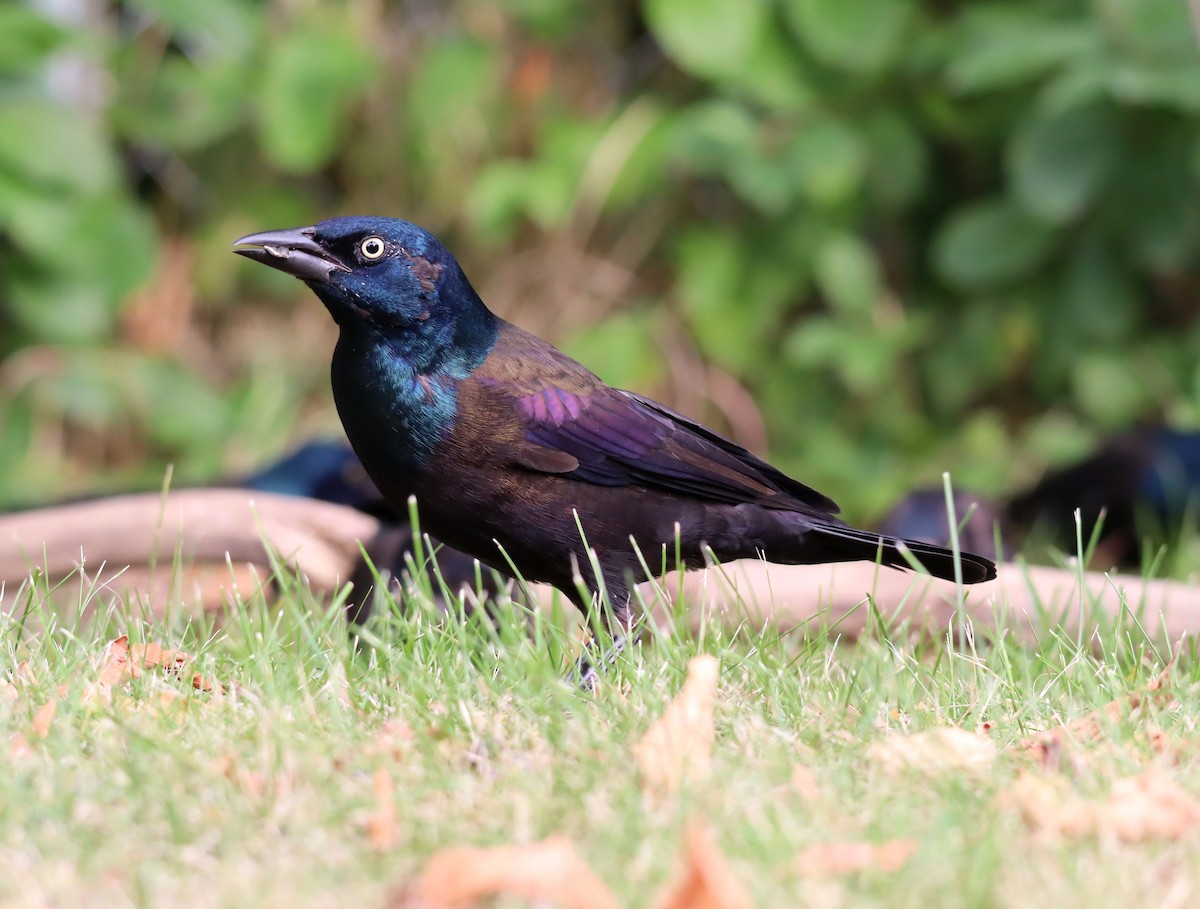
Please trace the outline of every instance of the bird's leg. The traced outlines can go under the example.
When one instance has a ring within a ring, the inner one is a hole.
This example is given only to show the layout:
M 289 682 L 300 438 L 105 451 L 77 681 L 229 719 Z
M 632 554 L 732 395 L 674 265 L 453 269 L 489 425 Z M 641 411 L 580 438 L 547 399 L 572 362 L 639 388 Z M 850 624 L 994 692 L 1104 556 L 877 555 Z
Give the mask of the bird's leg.
M 612 646 L 602 651 L 596 644 L 596 638 L 592 637 L 587 641 L 576 663 L 575 674 L 580 688 L 585 691 L 596 692 L 601 674 L 614 664 L 630 639 L 629 635 L 621 635 L 613 638 Z
M 621 605 L 607 612 L 605 617 L 611 643 L 605 650 L 595 634 L 589 636 L 577 661 L 575 673 L 580 689 L 595 692 L 601 674 L 613 665 L 629 643 L 637 643 L 643 627 L 642 617 L 634 612 L 631 594 L 624 588 L 614 591 L 610 586 L 609 592 L 618 594 Z

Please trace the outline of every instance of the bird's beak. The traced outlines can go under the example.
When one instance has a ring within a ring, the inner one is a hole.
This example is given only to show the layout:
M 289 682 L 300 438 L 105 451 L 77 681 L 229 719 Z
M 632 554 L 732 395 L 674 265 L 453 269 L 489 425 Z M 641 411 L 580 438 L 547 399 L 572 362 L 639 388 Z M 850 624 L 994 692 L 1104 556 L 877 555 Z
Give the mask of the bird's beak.
M 349 267 L 331 254 L 315 241 L 315 229 L 311 227 L 263 232 L 246 236 L 235 241 L 233 252 L 282 271 L 305 281 L 327 283 L 334 271 L 351 271 Z

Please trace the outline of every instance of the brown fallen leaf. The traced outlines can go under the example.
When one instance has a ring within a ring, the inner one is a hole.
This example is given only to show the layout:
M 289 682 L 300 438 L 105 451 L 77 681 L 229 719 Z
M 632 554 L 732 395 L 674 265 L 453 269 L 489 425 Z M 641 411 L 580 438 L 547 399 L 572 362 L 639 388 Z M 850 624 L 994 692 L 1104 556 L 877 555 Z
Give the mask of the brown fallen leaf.
M 85 691 L 84 700 L 89 701 L 98 697 L 107 701 L 111 696 L 111 690 L 128 680 L 140 678 L 145 670 L 162 669 L 169 675 L 178 677 L 192 660 L 191 656 L 184 651 L 164 648 L 156 642 L 129 645 L 128 635 L 123 635 L 106 644 L 104 656 L 95 682 Z M 198 674 L 193 674 L 190 680 L 194 689 L 225 694 L 224 687 Z
M 14 701 L 18 700 L 21 692 L 37 686 L 37 678 L 32 668 L 27 661 L 20 661 L 11 672 L 8 679 L 0 679 L 0 699 Z M 67 695 L 69 688 L 67 684 L 58 684 L 54 690 L 57 697 L 61 698 Z
M 701 780 L 710 773 L 714 733 L 713 710 L 720 663 L 713 656 L 698 656 L 689 661 L 686 681 L 677 696 L 632 749 L 647 788 L 674 792 L 685 782 Z
M 280 769 L 269 775 L 260 771 L 243 768 L 238 753 L 229 750 L 208 763 L 209 772 L 225 778 L 238 786 L 246 796 L 256 800 L 268 796 L 278 799 L 284 799 L 294 791 L 297 785 L 297 774 L 291 769 Z
M 792 768 L 791 777 L 791 787 L 806 801 L 816 801 L 820 796 L 821 792 L 814 773 L 810 768 L 804 765 L 798 764 Z
M 1070 792 L 1064 779 L 1022 771 L 1010 788 L 1000 796 L 1001 803 L 1014 806 L 1019 810 L 1027 826 L 1040 833 L 1076 837 L 1086 835 L 1094 826 L 1093 810 L 1094 806 Z
M 147 643 L 128 645 L 129 658 L 132 663 L 143 669 L 162 668 L 173 674 L 178 673 L 192 658 L 182 651 L 166 649 L 156 642 Z
M 1200 803 L 1184 790 L 1164 772 L 1153 770 L 1117 781 L 1113 785 L 1109 801 L 1102 809 L 1099 822 L 1099 831 L 1112 833 L 1125 841 L 1140 841 L 1152 838 L 1178 839 L 1200 827 Z
M 1153 723 L 1135 734 L 1135 742 L 1140 745 L 1147 746 L 1152 750 L 1154 754 L 1170 763 L 1177 764 L 1183 762 L 1187 749 L 1186 745 Z
M 406 745 L 414 741 L 417 735 L 414 729 L 404 720 L 397 717 L 390 717 L 382 722 L 376 732 L 379 742 L 390 746 L 400 743 Z
M 741 882 L 735 877 L 724 855 L 720 850 L 711 831 L 705 828 L 693 827 L 688 830 L 680 868 L 675 879 L 661 891 L 655 903 L 656 909 L 747 909 L 752 905 L 748 894 Z
M 211 680 L 196 672 L 192 679 L 192 687 L 197 690 L 214 693 L 221 696 L 226 695 L 226 689 L 221 683 Z
M 1079 718 L 1027 737 L 1010 747 L 1010 751 L 1028 756 L 1045 767 L 1057 767 L 1071 746 L 1079 746 L 1104 739 L 1122 722 L 1141 718 L 1141 712 L 1153 706 L 1164 709 L 1175 703 L 1175 698 L 1162 690 L 1168 681 L 1178 654 L 1178 648 L 1175 655 L 1165 669 L 1144 688 L 1119 697 Z
M 20 733 L 14 733 L 9 740 L 9 755 L 12 760 L 19 760 L 33 754 L 33 748 L 26 737 Z
M 23 660 L 18 663 L 12 675 L 12 683 L 16 686 L 20 687 L 36 685 L 36 677 L 32 668 L 27 661 Z
M 38 738 L 46 738 L 55 717 L 58 699 L 51 697 L 37 711 L 31 724 L 31 733 Z
M 808 876 L 836 875 L 875 870 L 887 872 L 893 872 L 904 866 L 915 850 L 915 844 L 908 840 L 895 840 L 878 844 L 862 842 L 850 842 L 819 844 L 808 847 L 796 858 L 795 867 L 800 874 Z
M 940 727 L 906 735 L 893 735 L 871 745 L 866 752 L 868 758 L 887 773 L 897 773 L 906 770 L 917 770 L 931 775 L 948 770 L 980 769 L 989 766 L 996 756 L 996 746 L 989 737 L 955 727 Z
M 340 770 L 357 765 L 365 761 L 370 764 L 377 763 L 379 759 L 400 763 L 408 757 L 416 738 L 416 733 L 410 725 L 398 718 L 389 718 L 381 724 L 371 739 L 364 743 L 358 743 L 352 749 L 341 752 L 333 758 L 334 767 Z
M 141 676 L 141 667 L 132 661 L 130 655 L 127 635 L 123 635 L 110 642 L 106 646 L 103 660 L 96 680 L 99 684 L 111 687 L 120 684 L 128 678 L 136 678 Z
M 534 901 L 542 901 L 568 909 L 619 909 L 616 899 L 608 888 L 579 856 L 567 837 L 553 837 L 540 842 L 526 845 L 485 848 L 460 847 L 443 850 L 431 859 L 414 888 L 398 893 L 390 903 L 395 907 L 426 907 L 436 909 L 470 906 L 484 899 L 499 895 L 511 895 Z
M 380 767 L 373 776 L 374 809 L 367 822 L 368 839 L 372 847 L 379 851 L 388 851 L 394 848 L 398 840 L 394 787 L 391 775 L 386 768 Z
M 1041 833 L 1073 838 L 1095 835 L 1109 835 L 1128 842 L 1137 842 L 1149 839 L 1177 839 L 1200 829 L 1200 803 L 1161 770 L 1153 770 L 1114 782 L 1108 799 L 1103 802 L 1090 801 L 1072 792 L 1062 779 L 1026 773 L 1021 773 L 1006 799 L 1017 804 L 1029 826 Z
M 195 708 L 196 702 L 171 689 L 163 688 L 152 692 L 132 706 L 153 716 L 172 717 L 179 717 L 185 715 Z
M 417 735 L 408 723 L 398 718 L 393 717 L 386 720 L 381 724 L 371 742 L 369 742 L 364 750 L 370 755 L 390 758 L 395 761 L 402 761 L 412 747 Z

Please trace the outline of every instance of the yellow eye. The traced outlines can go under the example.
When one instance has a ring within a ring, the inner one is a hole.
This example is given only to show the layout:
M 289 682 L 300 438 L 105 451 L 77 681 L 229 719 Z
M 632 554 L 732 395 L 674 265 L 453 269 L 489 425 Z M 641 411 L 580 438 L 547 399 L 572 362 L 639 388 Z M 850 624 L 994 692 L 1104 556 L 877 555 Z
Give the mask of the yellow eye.
M 386 249 L 384 241 L 380 238 L 376 236 L 372 236 L 363 240 L 360 244 L 359 250 L 363 258 L 369 260 L 376 260 L 380 258 L 384 255 Z

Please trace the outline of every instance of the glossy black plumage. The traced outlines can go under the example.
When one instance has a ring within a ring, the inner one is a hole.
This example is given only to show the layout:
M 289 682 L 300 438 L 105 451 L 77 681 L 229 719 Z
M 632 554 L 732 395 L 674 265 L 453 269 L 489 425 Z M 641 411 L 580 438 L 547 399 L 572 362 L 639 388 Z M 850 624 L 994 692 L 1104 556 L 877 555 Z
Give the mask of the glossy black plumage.
M 408 513 L 399 513 L 389 505 L 365 471 L 352 449 L 344 441 L 321 440 L 309 442 L 242 479 L 239 484 L 250 489 L 316 499 L 354 508 L 378 519 L 381 527 L 373 539 L 364 541 L 365 556 L 356 561 L 351 577 L 352 591 L 346 602 L 346 614 L 351 623 L 361 625 L 369 618 L 375 597 L 376 576 L 395 581 L 403 577 L 418 551 Z M 478 572 L 475 559 L 432 538 L 420 551 L 425 558 L 436 560 L 438 575 L 450 591 L 475 590 L 480 593 L 495 594 L 501 587 L 492 571 Z M 434 600 L 442 609 L 446 606 L 439 589 L 434 589 Z
M 708 548 L 722 561 L 747 557 L 797 564 L 877 558 L 887 566 L 908 567 L 902 547 L 933 574 L 952 579 L 956 560 L 947 549 L 852 529 L 837 519 L 835 503 L 718 434 L 646 398 L 607 386 L 594 374 L 544 341 L 498 318 L 484 307 L 454 258 L 429 234 L 408 222 L 381 218 L 343 218 L 300 229 L 259 234 L 238 240 L 236 252 L 303 278 L 341 327 L 332 372 L 335 399 L 349 440 L 384 497 L 398 508 L 415 495 L 424 527 L 449 544 L 503 569 L 510 562 L 525 579 L 551 582 L 584 608 L 602 585 L 612 601 L 609 619 L 622 628 L 631 625 L 630 584 L 644 574 L 636 550 L 655 571 L 679 551 L 688 568 L 704 564 Z M 964 552 L 959 564 L 968 584 L 995 577 L 992 562 Z M 595 577 L 579 533 L 580 526 L 601 567 Z
M 1007 508 L 1008 519 L 1036 540 L 1045 540 L 1062 552 L 1073 553 L 1078 549 L 1075 510 L 1080 512 L 1082 539 L 1086 546 L 1099 526 L 1097 564 L 1139 569 L 1143 558 L 1142 541 L 1148 538 L 1154 547 L 1179 533 L 1190 510 L 1200 505 L 1200 433 L 1161 427 L 1143 427 L 1112 436 L 1086 458 L 1046 473 L 1033 487 L 1013 497 Z
M 330 439 L 309 441 L 240 480 L 238 484 L 246 488 L 279 494 L 305 497 L 347 506 L 375 517 L 393 522 L 398 519 L 397 513 L 385 500 L 348 444 Z

